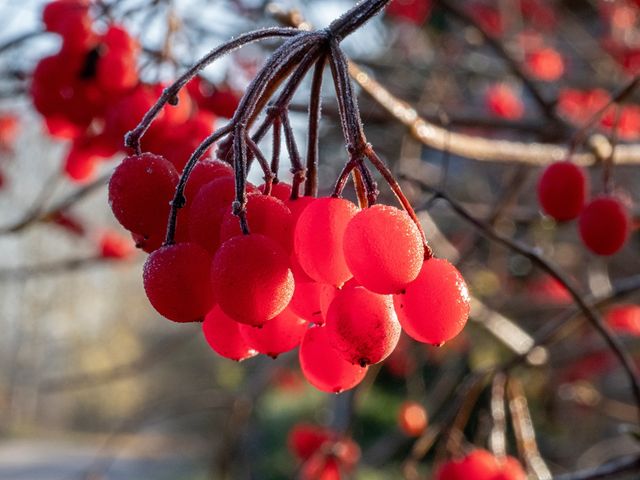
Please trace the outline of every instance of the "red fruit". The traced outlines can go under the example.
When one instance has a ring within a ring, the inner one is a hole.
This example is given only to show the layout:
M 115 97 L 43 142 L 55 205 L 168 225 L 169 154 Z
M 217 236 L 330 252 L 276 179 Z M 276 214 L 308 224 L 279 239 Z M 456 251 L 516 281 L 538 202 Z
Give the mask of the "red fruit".
M 412 437 L 419 437 L 426 429 L 428 420 L 427 413 L 423 406 L 419 403 L 411 401 L 406 401 L 401 405 L 398 416 L 398 425 L 405 435 Z
M 527 475 L 519 461 L 515 457 L 507 456 L 503 461 L 500 466 L 501 470 L 499 474 L 494 477 L 493 476 L 493 480 L 527 480 Z
M 524 113 L 524 104 L 520 98 L 508 84 L 494 84 L 486 91 L 485 99 L 486 105 L 490 112 L 499 117 L 509 119 L 518 119 L 522 117 Z
M 470 308 L 470 300 L 467 286 L 460 272 L 446 260 L 432 258 L 424 262 L 422 269 L 416 280 L 407 286 L 405 293 L 394 296 L 394 303 L 398 318 L 405 332 L 417 341 L 437 345 L 441 344 L 453 338 L 461 332 L 467 321 Z
M 383 360 L 393 351 L 399 340 L 401 328 L 393 308 L 393 296 L 373 293 L 362 287 L 344 288 L 338 292 L 332 302 L 327 313 L 326 326 L 331 344 L 342 357 L 352 363 L 363 365 L 375 364 Z
M 605 317 L 606 323 L 613 329 L 618 332 L 634 335 L 640 335 L 640 306 L 631 304 L 627 305 L 617 305 L 609 309 Z
M 541 48 L 526 55 L 526 63 L 530 73 L 540 80 L 547 81 L 553 81 L 557 80 L 563 75 L 565 68 L 562 56 L 553 48 Z
M 224 176 L 202 186 L 188 208 L 188 217 L 189 235 L 191 239 L 213 253 L 220 246 L 220 231 L 222 220 L 226 211 L 231 209 L 231 204 L 235 197 L 235 179 L 230 176 Z
M 130 55 L 123 55 L 120 51 L 114 50 L 109 50 L 97 61 L 96 76 L 98 83 L 103 90 L 112 93 L 117 93 L 134 87 L 139 81 L 137 69 L 136 58 Z
M 247 344 L 260 353 L 276 358 L 280 354 L 291 350 L 299 345 L 308 327 L 308 323 L 294 313 L 288 307 L 286 309 L 262 326 L 257 327 L 241 324 L 240 331 Z
M 83 129 L 79 126 L 69 121 L 64 117 L 56 115 L 56 116 L 45 117 L 44 120 L 47 131 L 52 137 L 70 140 L 78 137 L 83 133 Z
M 307 275 L 316 281 L 333 285 L 339 287 L 352 276 L 345 259 L 343 247 L 343 241 L 344 233 L 349 222 L 358 211 L 357 207 L 348 200 L 330 197 L 317 199 L 309 204 L 302 212 L 298 218 L 294 233 L 294 246 L 296 255 L 300 265 Z
M 349 269 L 357 281 L 367 289 L 377 293 L 386 294 L 397 293 L 418 276 L 424 259 L 424 251 L 423 240 L 419 230 L 407 213 L 394 207 L 383 205 L 375 205 L 357 213 L 348 224 L 344 234 L 344 256 Z
M 181 243 L 163 247 L 153 252 L 147 259 L 144 266 L 143 277 L 144 288 L 148 298 L 153 307 L 162 315 L 172 321 L 181 322 L 200 321 L 214 304 L 214 296 L 211 291 L 210 267 L 211 257 L 205 250 L 193 243 Z
M 291 251 L 293 240 L 292 214 L 282 201 L 274 197 L 255 193 L 248 196 L 247 205 L 247 221 L 250 232 L 267 236 L 279 244 L 287 252 Z M 238 217 L 233 214 L 229 208 L 223 216 L 220 228 L 220 243 L 228 239 L 242 234 Z
M 178 179 L 177 173 L 172 165 L 162 157 L 148 153 L 126 157 L 115 170 L 109 183 L 109 202 L 116 219 L 127 229 L 135 233 L 143 239 L 154 243 L 161 242 L 164 237 L 170 208 L 169 202 L 172 200 Z
M 388 6 L 386 10 L 386 14 L 397 19 L 407 21 L 416 25 L 420 25 L 426 21 L 432 7 L 430 0 L 393 0 Z
M 581 238 L 586 247 L 598 255 L 611 255 L 619 251 L 625 244 L 630 232 L 630 221 L 628 212 L 624 205 L 616 198 L 609 196 L 599 196 L 586 205 L 579 218 L 579 229 Z
M 7 150 L 12 148 L 16 140 L 20 128 L 19 118 L 15 115 L 7 113 L 8 114 L 0 114 L 0 151 L 4 149 Z
M 178 171 L 182 171 L 191 156 L 199 146 L 211 133 L 214 127 L 215 120 L 215 116 L 205 111 L 200 111 L 185 122 L 166 129 L 166 135 L 161 139 L 154 140 L 154 145 L 155 151 L 162 153 L 168 160 L 172 162 Z M 208 150 L 203 155 L 208 156 Z
M 64 171 L 71 180 L 78 182 L 85 182 L 91 179 L 95 174 L 97 168 L 98 160 L 95 156 L 89 154 L 81 149 L 77 149 L 72 145 L 65 159 L 64 167 Z
M 201 77 L 196 77 L 187 84 L 187 89 L 200 108 L 211 111 L 217 116 L 228 118 L 232 117 L 239 103 L 241 97 L 241 93 L 235 91 L 228 86 L 223 84 L 216 86 Z
M 560 90 L 558 97 L 557 109 L 561 114 L 565 116 L 574 123 L 581 124 L 585 118 L 590 118 L 610 101 L 610 97 L 609 93 L 601 89 L 596 89 L 587 91 L 583 91 L 565 88 Z
M 95 38 L 91 28 L 92 24 L 89 14 L 89 2 L 82 0 L 58 0 L 51 2 L 45 6 L 42 17 L 47 31 L 57 33 L 63 37 L 64 43 L 63 48 L 66 50 L 83 51 L 89 48 Z
M 101 258 L 112 259 L 124 259 L 131 256 L 133 253 L 133 246 L 130 239 L 126 238 L 115 232 L 107 231 L 101 237 L 99 241 L 100 252 Z
M 477 449 L 462 459 L 448 461 L 441 465 L 437 470 L 435 476 L 435 480 L 494 480 L 496 476 L 500 474 L 501 470 L 500 466 L 496 457 L 486 450 Z
M 299 350 L 299 360 L 301 369 L 304 376 L 313 386 L 322 391 L 333 393 L 338 393 L 352 388 L 361 382 L 366 374 L 368 367 L 362 367 L 342 359 L 332 346 L 329 340 L 328 332 L 326 327 L 315 326 L 307 330 Z
M 258 352 L 251 347 L 240 333 L 240 324 L 229 317 L 216 305 L 206 316 L 202 325 L 202 329 L 206 340 L 212 349 L 220 355 L 226 358 L 237 361 L 241 361 L 255 356 Z
M 543 210 L 549 215 L 558 221 L 564 221 L 571 220 L 577 217 L 583 209 L 588 190 L 588 182 L 586 174 L 582 168 L 568 161 L 554 162 L 546 167 L 538 181 L 537 190 L 538 198 Z
M 213 286 L 221 308 L 229 316 L 239 322 L 255 326 L 261 326 L 281 313 L 290 302 L 294 289 L 294 280 L 290 269 L 287 255 L 277 243 L 265 236 L 257 234 L 235 236 L 225 242 L 216 253 L 211 267 Z
M 270 195 L 286 203 L 290 201 L 292 190 L 292 186 L 285 182 L 279 182 L 277 183 L 273 183 L 271 187 Z M 258 190 L 263 194 L 265 190 L 265 184 L 263 184 L 258 187 Z
M 288 434 L 287 443 L 289 450 L 299 458 L 305 460 L 309 458 L 327 442 L 331 440 L 336 435 L 333 431 L 329 429 L 310 424 L 301 423 L 293 426 Z
M 316 198 L 307 196 L 299 197 L 294 200 L 289 199 L 285 201 L 286 206 L 289 208 L 293 216 L 294 224 L 295 224 L 302 213 L 307 206 L 316 201 Z
M 190 174 L 184 193 L 188 205 L 193 202 L 197 194 L 203 186 L 212 181 L 225 176 L 234 176 L 233 168 L 228 164 L 218 160 L 200 159 L 196 164 Z
M 289 308 L 298 315 L 310 322 L 317 324 L 325 324 L 325 318 L 323 314 L 321 298 L 327 294 L 327 289 L 332 300 L 336 290 L 333 286 L 310 281 L 299 280 L 294 271 L 295 285 L 295 290 Z

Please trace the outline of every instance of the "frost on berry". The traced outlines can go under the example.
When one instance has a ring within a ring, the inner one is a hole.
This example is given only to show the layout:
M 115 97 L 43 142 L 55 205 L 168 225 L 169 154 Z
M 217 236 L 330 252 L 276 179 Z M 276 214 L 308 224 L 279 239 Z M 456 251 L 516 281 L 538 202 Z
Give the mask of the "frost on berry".
M 629 213 L 620 200 L 610 196 L 600 196 L 591 201 L 584 209 L 580 215 L 579 222 L 579 230 L 582 241 L 589 250 L 599 255 L 611 255 L 617 252 L 626 244 L 630 231 L 630 224 Z
M 345 288 L 338 292 L 331 303 L 327 314 L 326 327 L 331 344 L 345 360 L 355 364 L 368 365 L 377 363 L 389 356 L 398 343 L 401 332 L 401 328 L 393 308 L 393 300 L 391 295 L 382 295 L 371 292 L 362 287 Z
M 241 325 L 237 322 L 230 318 L 221 310 L 219 306 L 215 306 L 206 316 L 202 325 L 202 330 L 205 338 L 210 347 L 217 353 L 223 357 L 237 361 L 241 361 L 255 356 L 258 352 L 250 346 L 240 332 Z
M 368 367 L 363 367 L 343 359 L 331 345 L 327 328 L 322 326 L 316 326 L 308 329 L 302 341 L 299 351 L 299 357 L 300 367 L 304 376 L 313 386 L 322 391 L 333 393 L 338 393 L 352 388 L 361 382 L 366 374 Z
M 277 243 L 265 236 L 257 234 L 235 236 L 225 242 L 216 253 L 211 267 L 213 287 L 220 306 L 224 312 L 236 321 L 255 326 L 261 326 L 284 310 L 290 302 L 294 289 L 294 282 L 287 255 Z
M 470 309 L 470 302 L 469 293 L 465 282 L 459 271 L 446 260 L 432 258 L 424 262 L 421 272 L 416 279 L 406 287 L 405 292 L 394 297 L 395 308 L 402 327 L 408 335 L 418 341 L 435 345 L 439 345 L 457 336 L 463 329 L 467 321 Z
M 407 213 L 394 207 L 383 205 L 375 205 L 357 213 L 348 224 L 344 233 L 344 254 L 347 265 L 354 277 L 361 285 L 374 292 L 384 294 L 397 293 L 418 276 L 424 259 L 424 250 L 423 241 L 419 230 Z
M 316 281 L 333 285 L 339 287 L 352 276 L 345 259 L 343 248 L 343 239 L 345 230 L 349 222 L 359 209 L 350 201 L 338 198 L 320 198 L 307 205 L 298 218 L 294 233 L 294 246 L 296 255 L 300 265 L 307 275 Z
M 157 244 L 161 243 L 165 233 L 170 206 L 178 180 L 178 175 L 174 167 L 162 157 L 147 153 L 128 157 L 115 169 L 109 183 L 109 202 L 116 219 L 128 230 L 145 240 L 151 240 Z
M 163 247 L 152 253 L 145 262 L 143 273 L 143 281 L 146 294 L 153 307 L 162 315 L 172 321 L 181 322 L 200 321 L 214 304 L 214 297 L 211 290 L 210 267 L 211 257 L 205 250 L 193 243 L 181 243 Z

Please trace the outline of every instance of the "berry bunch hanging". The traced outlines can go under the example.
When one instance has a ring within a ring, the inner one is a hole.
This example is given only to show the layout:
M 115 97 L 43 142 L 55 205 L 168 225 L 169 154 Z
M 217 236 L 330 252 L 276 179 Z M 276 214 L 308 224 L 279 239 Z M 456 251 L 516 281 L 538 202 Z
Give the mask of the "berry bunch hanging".
M 344 56 L 338 42 L 382 9 L 386 0 L 362 2 L 323 31 L 308 32 L 280 27 L 248 33 L 212 51 L 168 88 L 126 138 L 127 146 L 136 151 L 116 168 L 109 185 L 109 201 L 115 216 L 150 255 L 144 266 L 143 281 L 148 300 L 161 315 L 176 322 L 202 321 L 203 334 L 213 350 L 224 357 L 239 361 L 262 353 L 273 357 L 298 347 L 300 367 L 310 384 L 323 391 L 336 393 L 355 387 L 365 376 L 369 365 L 381 362 L 395 350 L 402 330 L 420 342 L 439 345 L 455 337 L 464 328 L 469 312 L 469 296 L 463 277 L 447 260 L 434 258 L 415 213 L 389 170 L 365 139 Z M 208 64 L 231 49 L 267 37 L 289 38 L 270 57 L 249 86 L 229 124 L 212 133 L 182 162 L 170 161 L 155 151 L 145 153 L 139 140 L 167 115 L 182 108 L 181 90 Z M 330 196 L 317 197 L 318 129 L 322 75 L 328 62 L 332 71 L 349 158 Z M 291 128 L 287 106 L 310 67 L 314 67 L 311 91 L 307 158 L 304 166 Z M 377 203 L 378 189 L 368 165 L 372 164 L 396 195 L 402 208 Z M 279 181 L 280 140 L 283 136 L 294 174 L 291 185 Z M 245 180 L 252 164 L 258 164 L 264 174 L 264 184 L 256 187 Z M 270 129 L 274 138 L 273 156 L 268 162 L 258 144 Z M 341 196 L 351 176 L 358 199 L 357 205 Z M 216 160 L 201 159 L 214 144 Z M 252 129 L 262 109 L 266 111 L 261 124 Z M 180 176 L 175 167 L 185 165 Z
M 625 244 L 630 234 L 631 224 L 629 212 L 623 202 L 614 195 L 607 193 L 597 196 L 588 202 L 589 186 L 587 174 L 581 167 L 569 161 L 561 161 L 552 164 L 545 168 L 538 182 L 537 191 L 540 204 L 545 213 L 560 222 L 578 219 L 579 234 L 584 245 L 595 254 L 607 256 L 617 253 Z

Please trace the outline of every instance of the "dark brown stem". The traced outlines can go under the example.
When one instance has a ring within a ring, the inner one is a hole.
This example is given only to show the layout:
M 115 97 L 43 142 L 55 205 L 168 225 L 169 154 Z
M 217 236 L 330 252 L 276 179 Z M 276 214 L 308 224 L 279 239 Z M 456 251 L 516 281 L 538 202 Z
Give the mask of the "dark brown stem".
M 279 165 L 280 160 L 281 144 L 281 125 L 280 118 L 276 117 L 273 121 L 272 153 L 271 164 L 271 171 L 274 173 L 276 181 L 278 179 Z
M 291 171 L 293 175 L 291 199 L 293 200 L 297 199 L 299 195 L 300 185 L 304 182 L 305 176 L 305 169 L 302 163 L 298 148 L 296 143 L 294 134 L 287 114 L 286 113 L 281 116 L 281 120 L 291 164 Z
M 136 128 L 126 134 L 125 139 L 125 146 L 134 149 L 137 155 L 141 153 L 140 140 L 153 121 L 167 103 L 172 103 L 176 101 L 178 93 L 197 73 L 220 57 L 240 47 L 253 42 L 268 38 L 279 37 L 288 37 L 300 35 L 300 30 L 289 28 L 268 28 L 247 33 L 240 36 L 214 49 L 206 55 L 189 69 L 177 80 L 171 85 L 165 89 L 160 97 L 149 111 L 148 110 Z
M 318 189 L 319 136 L 319 126 L 321 115 L 321 94 L 323 74 L 326 62 L 326 55 L 324 55 L 316 62 L 311 87 L 309 107 L 308 106 L 309 115 L 307 157 L 306 161 L 307 175 L 305 183 L 304 196 L 316 196 Z
M 171 204 L 166 236 L 164 245 L 172 245 L 174 241 L 178 211 L 185 205 L 186 200 L 184 196 L 184 191 L 189 177 L 193 169 L 198 161 L 213 144 L 231 131 L 231 125 L 226 125 L 205 139 L 192 154 L 184 168 L 177 186 L 174 197 Z
M 238 124 L 234 129 L 234 136 L 233 151 L 235 178 L 235 200 L 232 205 L 232 211 L 239 219 L 241 229 L 244 235 L 250 234 L 246 216 L 246 189 L 247 145 L 245 141 L 246 131 L 246 127 L 242 124 Z

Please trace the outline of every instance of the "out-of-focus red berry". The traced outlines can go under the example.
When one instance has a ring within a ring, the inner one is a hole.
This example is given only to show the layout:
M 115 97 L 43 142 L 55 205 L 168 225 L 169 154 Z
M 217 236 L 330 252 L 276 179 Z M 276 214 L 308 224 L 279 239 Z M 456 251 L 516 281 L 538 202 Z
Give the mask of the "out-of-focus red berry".
M 388 6 L 385 12 L 388 16 L 417 25 L 422 25 L 428 17 L 432 7 L 431 0 L 393 0 Z
M 485 97 L 486 105 L 490 112 L 499 117 L 509 119 L 518 119 L 522 117 L 524 113 L 524 105 L 521 99 L 509 85 L 501 83 L 491 86 L 487 91 Z
M 587 176 L 582 168 L 568 161 L 562 161 L 553 163 L 545 168 L 537 184 L 537 192 L 539 201 L 543 210 L 557 221 L 567 221 L 578 217 L 584 207 L 589 188 Z
M 131 239 L 124 237 L 117 232 L 107 231 L 102 234 L 99 241 L 100 254 L 102 258 L 111 259 L 124 259 L 130 257 L 133 253 L 133 247 Z
M 531 74 L 540 80 L 547 81 L 556 81 L 564 74 L 565 66 L 562 56 L 554 49 L 550 47 L 546 47 L 527 53 L 525 60 L 528 69 Z
M 621 333 L 635 335 L 635 336 L 640 335 L 640 306 L 632 304 L 625 304 L 623 305 L 616 305 L 608 310 L 605 316 L 605 320 L 610 327 L 616 331 Z
M 612 255 L 621 249 L 627 241 L 630 231 L 630 220 L 628 211 L 621 201 L 611 196 L 600 196 L 591 201 L 583 210 L 579 219 L 579 230 L 582 241 L 588 249 L 599 255 Z
M 398 425 L 404 434 L 411 437 L 416 437 L 421 435 L 427 427 L 428 417 L 425 408 L 419 403 L 411 401 L 406 401 L 401 406 L 398 413 Z

